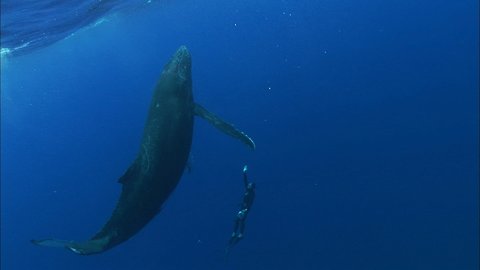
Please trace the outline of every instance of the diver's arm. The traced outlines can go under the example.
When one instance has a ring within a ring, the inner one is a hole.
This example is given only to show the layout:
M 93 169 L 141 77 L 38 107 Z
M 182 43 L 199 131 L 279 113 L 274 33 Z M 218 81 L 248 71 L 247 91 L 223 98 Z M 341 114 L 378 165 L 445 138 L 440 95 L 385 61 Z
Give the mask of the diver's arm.
M 246 164 L 243 169 L 243 179 L 245 187 L 246 188 L 248 187 L 248 183 L 247 172 L 248 169 Z

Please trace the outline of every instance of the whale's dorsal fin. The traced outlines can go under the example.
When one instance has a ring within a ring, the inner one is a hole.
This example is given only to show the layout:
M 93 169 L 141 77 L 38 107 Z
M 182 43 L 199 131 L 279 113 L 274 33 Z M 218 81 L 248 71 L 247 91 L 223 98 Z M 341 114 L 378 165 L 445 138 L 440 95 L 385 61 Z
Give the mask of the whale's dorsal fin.
M 255 148 L 255 144 L 253 140 L 247 135 L 243 132 L 237 129 L 231 124 L 226 122 L 214 114 L 210 112 L 200 105 L 195 102 L 194 114 L 206 120 L 218 129 L 226 134 L 231 136 L 240 140 L 254 150 Z
M 135 161 L 127 170 L 124 174 L 124 175 L 119 178 L 118 181 L 119 183 L 124 184 L 129 182 L 137 176 L 137 174 L 139 167 L 138 163 Z

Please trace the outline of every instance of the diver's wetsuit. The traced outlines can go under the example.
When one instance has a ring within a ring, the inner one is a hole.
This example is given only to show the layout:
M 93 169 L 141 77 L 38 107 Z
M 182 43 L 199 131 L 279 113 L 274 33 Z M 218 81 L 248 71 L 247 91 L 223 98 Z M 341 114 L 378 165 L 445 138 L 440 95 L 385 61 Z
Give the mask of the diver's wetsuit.
M 243 179 L 246 190 L 243 197 L 243 201 L 235 219 L 234 230 L 230 239 L 228 247 L 232 246 L 239 242 L 243 237 L 245 226 L 245 222 L 247 215 L 250 210 L 254 200 L 255 196 L 255 184 L 248 181 L 247 172 L 247 166 L 244 166 L 243 173 Z

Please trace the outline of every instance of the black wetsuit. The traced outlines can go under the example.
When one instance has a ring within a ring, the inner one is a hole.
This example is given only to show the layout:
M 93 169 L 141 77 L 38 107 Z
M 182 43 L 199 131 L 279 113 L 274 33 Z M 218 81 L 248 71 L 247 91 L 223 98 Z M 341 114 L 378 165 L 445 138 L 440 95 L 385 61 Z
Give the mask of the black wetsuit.
M 255 196 L 255 184 L 251 182 L 248 182 L 247 172 L 247 168 L 245 165 L 243 172 L 244 173 L 243 177 L 244 185 L 246 190 L 244 194 L 242 203 L 236 217 L 234 226 L 234 230 L 231 237 L 229 243 L 229 247 L 234 245 L 243 238 L 243 235 L 245 227 L 245 222 L 247 215 L 250 210 L 254 200 Z

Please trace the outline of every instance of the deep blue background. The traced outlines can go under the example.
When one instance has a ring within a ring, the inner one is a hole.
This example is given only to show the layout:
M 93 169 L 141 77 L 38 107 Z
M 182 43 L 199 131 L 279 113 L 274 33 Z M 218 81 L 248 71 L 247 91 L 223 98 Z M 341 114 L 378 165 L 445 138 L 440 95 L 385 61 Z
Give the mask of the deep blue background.
M 479 73 L 478 5 L 477 1 L 271 1 L 213 1 L 182 0 L 161 2 L 132 12 L 108 16 L 108 22 L 79 32 L 65 40 L 21 56 L 2 58 L 1 201 L 2 269 L 407 269 L 479 269 L 478 99 Z M 28 242 L 33 238 L 52 237 L 81 240 L 92 236 L 107 220 L 118 198 L 120 187 L 116 182 L 136 155 L 153 87 L 165 63 L 178 46 L 188 45 L 192 55 L 195 100 L 248 133 L 255 139 L 258 148 L 254 153 L 198 118 L 196 122 L 191 156 L 193 171 L 185 174 L 176 191 L 157 218 L 131 240 L 101 255 L 82 257 L 66 251 L 35 247 Z M 244 163 L 249 165 L 251 179 L 257 183 L 257 199 L 247 221 L 246 236 L 225 261 L 222 252 L 230 235 L 236 210 L 242 194 L 241 170 Z

